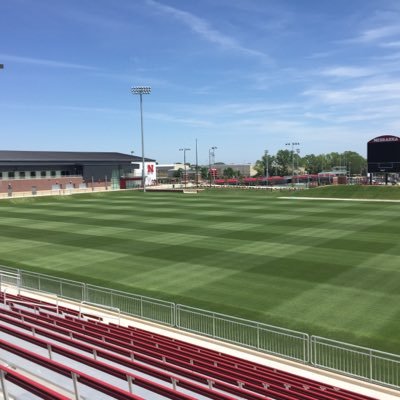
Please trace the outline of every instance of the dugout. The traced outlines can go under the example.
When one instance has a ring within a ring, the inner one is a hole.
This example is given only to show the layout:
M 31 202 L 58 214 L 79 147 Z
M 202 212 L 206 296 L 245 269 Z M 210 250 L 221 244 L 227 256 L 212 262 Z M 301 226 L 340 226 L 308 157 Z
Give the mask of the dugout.
M 367 145 L 367 155 L 368 171 L 371 185 L 374 175 L 384 175 L 386 185 L 388 182 L 388 178 L 389 174 L 400 173 L 400 137 L 389 135 L 383 135 L 374 138 L 369 141 Z

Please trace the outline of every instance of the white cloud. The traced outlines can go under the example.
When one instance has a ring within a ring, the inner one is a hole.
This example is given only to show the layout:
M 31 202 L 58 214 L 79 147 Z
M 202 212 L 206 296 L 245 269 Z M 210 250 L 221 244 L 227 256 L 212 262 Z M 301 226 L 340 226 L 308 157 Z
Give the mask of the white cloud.
M 336 54 L 337 52 L 337 50 L 332 50 L 330 51 L 318 52 L 314 53 L 309 56 L 305 57 L 307 58 L 310 59 L 318 59 L 327 58 L 332 56 Z
M 0 58 L 5 61 L 8 61 L 16 63 L 28 64 L 54 68 L 76 69 L 85 70 L 89 70 L 93 71 L 98 69 L 96 67 L 80 64 L 71 63 L 63 61 L 45 59 L 37 58 L 24 57 L 6 54 L 0 54 Z
M 393 42 L 381 43 L 382 48 L 383 47 L 390 48 L 395 48 L 399 47 L 400 49 L 400 41 L 391 41 Z
M 360 35 L 354 38 L 346 40 L 346 42 L 357 43 L 371 43 L 376 42 L 380 40 L 400 34 L 400 27 L 397 23 L 396 25 L 391 25 L 379 27 L 363 31 Z
M 375 57 L 376 59 L 388 61 L 396 61 L 400 59 L 400 52 L 396 52 L 385 56 Z M 396 70 L 398 70 L 398 68 L 396 65 Z
M 9 103 L 10 102 L 1 104 L 0 102 L 0 107 L 5 108 L 19 110 L 51 111 L 67 111 L 83 113 L 90 113 L 113 114 L 127 115 L 131 115 L 133 110 L 125 109 L 121 109 L 105 107 L 82 106 L 47 104 L 43 104 Z
M 350 66 L 336 66 L 338 67 L 333 67 L 322 70 L 321 73 L 322 75 L 340 78 L 354 78 L 363 77 L 375 74 L 376 70 L 372 68 L 348 67 Z
M 215 124 L 208 120 L 203 120 L 188 116 L 189 117 L 184 117 L 172 116 L 171 114 L 157 113 L 147 113 L 147 118 L 163 122 L 178 124 L 188 125 L 192 127 L 205 127 L 209 128 L 215 125 Z
M 321 101 L 328 104 L 346 104 L 358 101 L 362 101 L 366 103 L 387 101 L 391 101 L 395 99 L 400 99 L 400 81 L 383 81 L 381 82 L 372 82 L 347 89 L 338 90 L 324 89 L 313 89 L 304 91 L 303 95 L 311 97 L 317 102 Z
M 205 20 L 198 17 L 191 13 L 169 6 L 160 3 L 153 0 L 147 0 L 147 4 L 161 12 L 168 14 L 188 27 L 194 32 L 204 39 L 225 49 L 237 51 L 241 53 L 262 58 L 265 61 L 270 61 L 270 57 L 266 54 L 260 51 L 241 45 L 235 38 L 225 35 L 214 28 Z

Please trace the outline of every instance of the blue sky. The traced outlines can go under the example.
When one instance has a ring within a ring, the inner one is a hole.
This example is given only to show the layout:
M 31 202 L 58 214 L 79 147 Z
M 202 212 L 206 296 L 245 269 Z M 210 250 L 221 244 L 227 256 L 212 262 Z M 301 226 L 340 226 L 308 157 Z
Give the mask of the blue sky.
M 130 93 L 130 87 L 138 85 L 151 85 L 152 93 L 144 97 L 145 155 L 163 163 L 181 161 L 180 147 L 189 147 L 187 161 L 195 162 L 195 138 L 198 138 L 199 163 L 207 163 L 209 147 L 217 145 L 216 162 L 256 162 L 267 148 L 271 154 L 285 147 L 286 142 L 300 142 L 301 154 L 353 150 L 366 155 L 366 141 L 382 134 L 400 135 L 400 2 L 395 0 L 42 0 L 0 0 L 0 62 L 6 66 L 0 73 L 0 148 L 6 150 L 111 151 L 141 154 L 139 99 Z

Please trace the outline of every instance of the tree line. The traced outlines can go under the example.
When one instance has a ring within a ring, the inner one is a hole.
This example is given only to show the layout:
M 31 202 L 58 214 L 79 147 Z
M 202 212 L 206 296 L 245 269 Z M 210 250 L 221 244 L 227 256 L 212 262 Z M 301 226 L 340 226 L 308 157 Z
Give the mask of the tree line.
M 334 152 L 319 155 L 309 154 L 302 157 L 298 152 L 285 149 L 279 151 L 275 154 L 271 154 L 265 153 L 260 159 L 255 162 L 254 168 L 257 172 L 257 176 L 266 176 L 268 171 L 268 176 L 285 176 L 295 174 L 317 174 L 324 171 L 332 171 L 334 167 L 340 167 L 345 170 L 350 175 L 358 175 L 365 176 L 367 172 L 367 160 L 355 151 L 346 151 L 342 153 Z M 236 170 L 228 166 L 221 171 L 224 178 L 242 177 L 240 171 Z M 203 179 L 208 179 L 209 175 L 209 166 L 199 166 L 199 173 Z M 181 178 L 183 174 L 183 168 L 173 172 L 174 178 Z M 212 165 L 225 165 L 220 162 Z M 195 170 L 195 165 L 191 165 L 191 169 Z
M 272 155 L 265 153 L 261 159 L 257 160 L 254 167 L 258 176 L 266 176 L 268 171 L 268 175 L 282 176 L 302 173 L 315 174 L 325 171 L 330 171 L 335 167 L 341 167 L 346 170 L 348 174 L 355 175 L 366 175 L 367 165 L 367 160 L 359 154 L 353 151 L 346 151 L 342 153 L 334 152 L 319 155 L 309 154 L 302 157 L 295 151 L 286 150 L 279 150 L 276 154 Z

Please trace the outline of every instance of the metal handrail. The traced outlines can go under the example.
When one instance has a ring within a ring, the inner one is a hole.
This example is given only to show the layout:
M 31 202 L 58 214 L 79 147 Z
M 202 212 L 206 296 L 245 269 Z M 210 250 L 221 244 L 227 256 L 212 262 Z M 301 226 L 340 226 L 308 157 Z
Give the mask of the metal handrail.
M 400 355 L 381 351 L 317 336 L 310 336 L 305 333 L 223 314 L 165 301 L 136 294 L 129 293 L 52 276 L 13 268 L 0 265 L 0 274 L 16 277 L 19 283 L 19 289 L 24 288 L 23 281 L 24 274 L 34 276 L 39 279 L 47 279 L 58 282 L 62 285 L 71 284 L 82 288 L 80 303 L 100 307 L 121 313 L 119 308 L 89 301 L 87 297 L 87 289 L 93 288 L 109 295 L 114 294 L 128 299 L 145 301 L 155 305 L 163 307 L 167 306 L 171 308 L 171 318 L 172 326 L 182 330 L 191 330 L 182 326 L 180 311 L 187 311 L 195 315 L 213 318 L 213 322 L 219 321 L 232 323 L 245 328 L 252 328 L 257 329 L 257 333 L 264 329 L 276 334 L 286 337 L 303 340 L 303 346 L 304 360 L 272 350 L 258 348 L 258 350 L 273 354 L 295 359 L 322 369 L 329 369 L 339 373 L 349 375 L 393 388 L 400 389 Z M 343 367 L 330 365 L 319 359 L 321 349 L 316 350 L 318 345 L 326 350 L 323 356 L 327 355 L 328 347 L 341 352 L 345 355 L 335 355 L 339 364 L 348 357 L 353 357 L 352 361 L 359 362 L 361 361 L 353 358 L 361 355 L 369 358 L 369 363 L 361 366 L 369 372 L 369 376 L 363 375 L 353 371 L 348 371 Z M 386 374 L 380 378 L 379 371 L 374 371 L 371 359 L 385 362 Z M 141 316 L 145 319 L 171 326 L 171 323 L 158 319 Z M 244 341 L 233 341 L 226 337 L 217 337 L 223 340 L 237 343 L 249 347 Z M 192 331 L 202 335 L 213 336 L 194 328 Z M 28 289 L 42 291 L 38 289 L 27 286 Z M 6 286 L 2 292 L 7 293 Z M 138 316 L 129 312 L 125 314 Z M 391 376 L 391 380 L 383 379 Z M 6 271 L 1 271 L 2 267 Z M 61 298 L 66 297 L 61 294 Z M 200 319 L 197 323 L 202 323 Z

